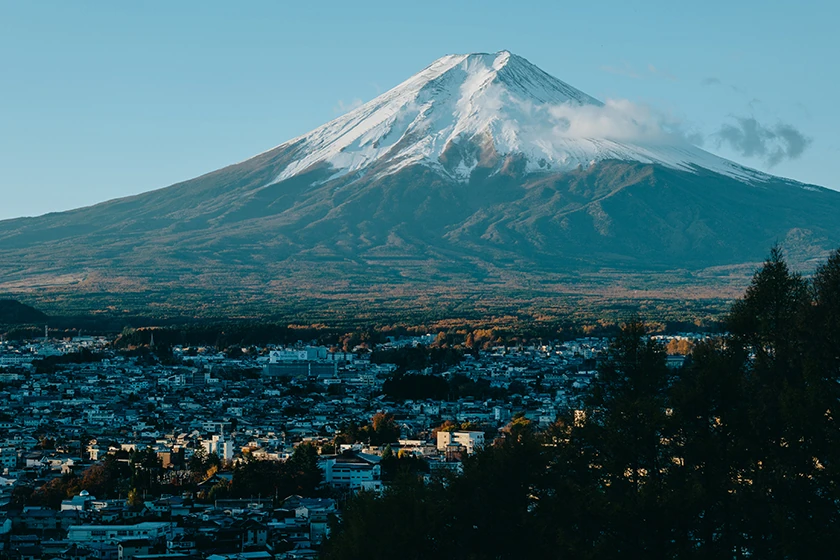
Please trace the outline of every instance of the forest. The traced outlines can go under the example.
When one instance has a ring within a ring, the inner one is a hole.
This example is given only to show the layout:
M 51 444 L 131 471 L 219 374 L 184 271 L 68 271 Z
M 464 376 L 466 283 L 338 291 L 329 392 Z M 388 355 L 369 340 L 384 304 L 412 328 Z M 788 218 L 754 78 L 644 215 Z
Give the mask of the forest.
M 673 371 L 666 366 L 666 349 L 648 338 L 649 328 L 639 319 L 623 325 L 581 408 L 542 430 L 522 417 L 515 418 L 492 444 L 463 462 L 463 474 L 436 477 L 426 484 L 413 469 L 398 470 L 391 485 L 379 496 L 362 493 L 350 501 L 342 521 L 336 523 L 324 554 L 327 559 L 363 558 L 571 558 L 580 559 L 835 558 L 840 537 L 840 425 L 837 418 L 840 375 L 840 251 L 833 253 L 809 279 L 791 270 L 778 249 L 774 249 L 726 318 L 726 333 L 694 347 L 687 367 Z

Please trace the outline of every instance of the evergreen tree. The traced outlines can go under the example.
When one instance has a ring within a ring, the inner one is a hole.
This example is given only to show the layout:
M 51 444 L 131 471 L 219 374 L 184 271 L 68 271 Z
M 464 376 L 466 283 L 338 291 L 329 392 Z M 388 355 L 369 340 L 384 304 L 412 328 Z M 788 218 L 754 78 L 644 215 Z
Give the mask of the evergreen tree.
M 743 462 L 736 464 L 735 479 L 741 482 L 738 491 L 741 507 L 742 533 L 749 536 L 745 546 L 755 556 L 765 558 L 788 558 L 814 546 L 833 525 L 826 525 L 836 507 L 820 488 L 821 466 L 817 453 L 826 446 L 825 416 L 829 406 L 820 396 L 831 389 L 809 365 L 816 345 L 809 335 L 815 312 L 812 294 L 805 279 L 790 270 L 779 249 L 774 247 L 769 258 L 755 275 L 743 298 L 734 305 L 729 320 L 733 344 L 750 354 L 745 363 L 745 401 L 747 421 L 739 427 L 739 439 L 746 453 Z
M 318 464 L 318 453 L 317 449 L 313 444 L 307 443 L 303 443 L 296 447 L 292 456 L 286 463 L 286 471 L 291 480 L 294 487 L 294 492 L 305 496 L 314 494 L 322 481 L 322 472 Z
M 672 388 L 670 397 L 674 412 L 672 420 L 674 429 L 673 466 L 669 473 L 669 498 L 675 502 L 671 508 L 672 522 L 677 529 L 676 541 L 680 558 L 737 558 L 743 545 L 741 538 L 744 529 L 741 522 L 740 489 L 745 482 L 740 475 L 748 461 L 749 442 L 744 437 L 749 420 L 744 372 L 747 354 L 737 346 L 717 340 L 695 346 L 692 363 L 681 375 Z
M 582 438 L 590 442 L 591 461 L 600 472 L 606 498 L 615 510 L 609 513 L 616 522 L 611 525 L 610 547 L 621 557 L 663 558 L 673 537 L 667 534 L 667 513 L 661 506 L 664 493 L 664 478 L 670 465 L 670 460 L 663 442 L 669 439 L 667 391 L 670 377 L 664 348 L 646 336 L 646 327 L 641 321 L 633 320 L 626 324 L 610 349 L 608 359 L 599 370 L 586 405 L 587 421 L 583 428 Z
M 540 489 L 547 471 L 547 453 L 527 419 L 521 418 L 513 421 L 508 435 L 483 451 L 464 460 L 464 475 L 449 482 L 448 493 L 452 503 L 455 533 L 452 538 L 463 549 L 457 558 L 489 558 L 510 559 L 542 557 L 542 544 L 538 537 L 533 512 L 539 501 Z

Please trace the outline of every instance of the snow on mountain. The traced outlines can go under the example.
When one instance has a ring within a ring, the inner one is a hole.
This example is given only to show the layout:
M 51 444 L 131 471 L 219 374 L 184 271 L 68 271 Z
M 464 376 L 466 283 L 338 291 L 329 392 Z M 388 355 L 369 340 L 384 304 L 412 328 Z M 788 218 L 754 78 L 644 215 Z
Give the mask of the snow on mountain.
M 526 172 L 562 172 L 610 159 L 658 164 L 691 172 L 698 167 L 743 180 L 763 180 L 767 176 L 709 153 L 658 126 L 640 120 L 620 102 L 604 103 L 547 74 L 523 58 L 502 50 L 495 54 L 446 55 L 390 91 L 303 136 L 277 147 L 294 149 L 294 159 L 271 184 L 293 177 L 317 164 L 330 164 L 336 178 L 365 171 L 376 164 L 378 174 L 392 174 L 411 164 L 428 165 L 457 180 L 467 180 L 481 158 L 472 150 L 460 151 L 460 161 L 452 162 L 450 157 L 441 158 L 454 146 L 475 145 L 484 153 L 503 157 L 520 154 L 526 157 Z

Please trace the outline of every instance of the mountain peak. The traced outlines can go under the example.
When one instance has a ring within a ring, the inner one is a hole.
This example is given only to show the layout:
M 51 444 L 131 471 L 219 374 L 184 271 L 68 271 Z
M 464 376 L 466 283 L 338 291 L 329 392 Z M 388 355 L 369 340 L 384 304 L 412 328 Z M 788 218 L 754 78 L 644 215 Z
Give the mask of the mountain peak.
M 464 63 L 468 65 L 474 65 L 479 64 L 499 70 L 512 61 L 515 65 L 521 61 L 527 64 L 526 60 L 506 50 L 502 50 L 495 53 L 476 52 L 461 54 L 451 54 L 440 57 L 431 64 L 430 67 L 436 67 L 443 66 L 450 67 Z
M 548 74 L 524 58 L 504 50 L 496 53 L 476 53 L 447 55 L 438 59 L 425 69 L 395 88 L 425 86 L 431 82 L 451 80 L 457 82 L 461 80 L 466 87 L 462 93 L 466 96 L 474 95 L 484 88 L 491 84 L 503 85 L 514 90 L 525 99 L 538 103 L 564 103 L 602 105 L 600 101 Z
M 278 147 L 285 149 L 296 146 L 290 162 L 271 184 L 281 182 L 315 167 L 327 166 L 333 170 L 332 178 L 348 175 L 363 177 L 369 170 L 382 177 L 414 164 L 430 167 L 457 181 L 467 181 L 479 163 L 500 169 L 510 157 L 525 162 L 524 173 L 565 172 L 607 159 L 659 164 L 689 171 L 699 168 L 754 181 L 763 175 L 713 155 L 668 134 L 634 136 L 615 132 L 615 128 L 639 127 L 632 115 L 626 115 L 540 69 L 525 59 L 506 50 L 495 53 L 452 54 L 443 57 L 389 91 L 313 131 Z M 604 126 L 617 117 L 620 126 Z

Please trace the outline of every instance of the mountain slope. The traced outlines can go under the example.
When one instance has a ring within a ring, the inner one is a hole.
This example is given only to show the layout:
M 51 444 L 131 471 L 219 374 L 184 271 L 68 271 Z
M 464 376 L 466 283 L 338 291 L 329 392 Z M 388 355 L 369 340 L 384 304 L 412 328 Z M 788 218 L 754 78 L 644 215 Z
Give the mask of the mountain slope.
M 277 297 L 319 298 L 340 302 L 350 294 L 378 297 L 394 288 L 433 299 L 442 293 L 477 289 L 497 296 L 559 283 L 583 290 L 588 282 L 601 288 L 620 285 L 628 275 L 648 274 L 652 288 L 663 278 L 717 275 L 760 260 L 773 243 L 781 243 L 795 263 L 806 265 L 840 244 L 840 193 L 769 176 L 709 154 L 662 130 L 626 132 L 626 123 L 609 106 L 548 75 L 521 58 L 506 53 L 446 56 L 394 89 L 326 125 L 243 162 L 170 187 L 69 212 L 0 222 L 0 288 L 69 301 L 83 296 L 84 305 L 198 305 L 210 299 L 233 306 L 275 301 Z M 587 123 L 609 121 L 599 137 L 584 134 Z

